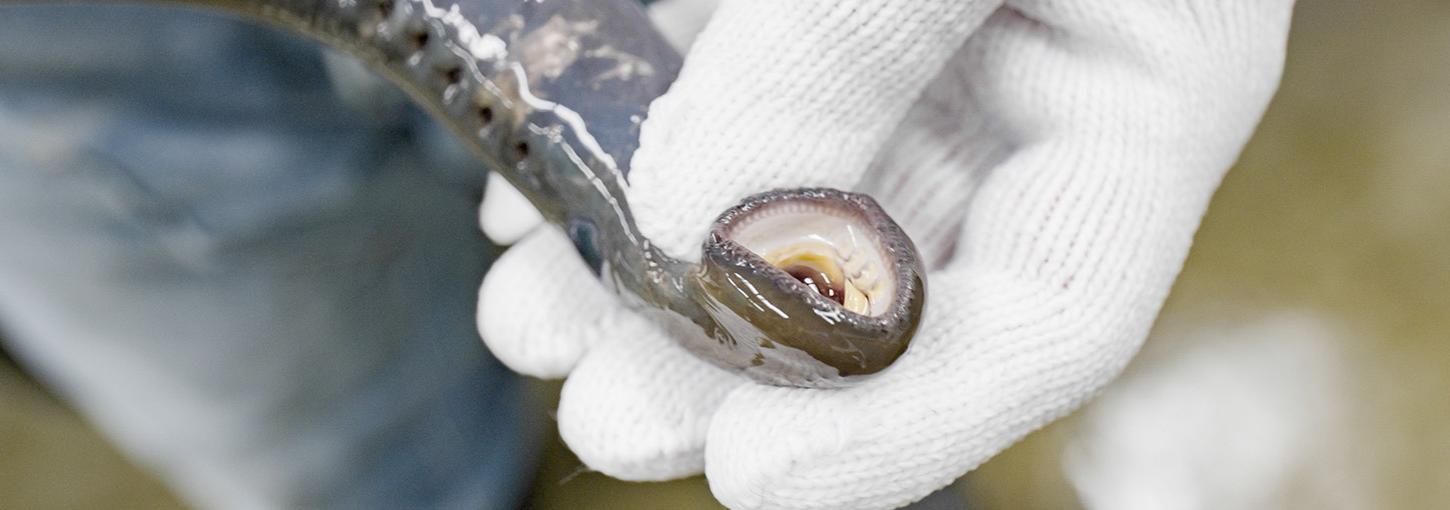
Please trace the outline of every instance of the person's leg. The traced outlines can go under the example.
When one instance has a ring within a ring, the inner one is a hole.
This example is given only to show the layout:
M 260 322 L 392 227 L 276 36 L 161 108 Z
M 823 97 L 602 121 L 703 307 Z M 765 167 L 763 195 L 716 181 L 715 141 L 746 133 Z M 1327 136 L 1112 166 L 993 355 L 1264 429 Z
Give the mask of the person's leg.
M 81 9 L 4 8 L 0 24 L 0 242 L 0 321 L 18 358 L 77 406 L 126 450 L 156 470 L 195 504 L 210 507 L 439 507 L 504 508 L 516 505 L 531 475 L 538 425 L 518 389 L 519 381 L 488 356 L 473 328 L 475 292 L 491 253 L 476 228 L 477 187 L 442 184 L 427 168 L 411 121 L 382 122 L 340 104 L 312 44 L 244 23 L 174 10 L 88 7 Z

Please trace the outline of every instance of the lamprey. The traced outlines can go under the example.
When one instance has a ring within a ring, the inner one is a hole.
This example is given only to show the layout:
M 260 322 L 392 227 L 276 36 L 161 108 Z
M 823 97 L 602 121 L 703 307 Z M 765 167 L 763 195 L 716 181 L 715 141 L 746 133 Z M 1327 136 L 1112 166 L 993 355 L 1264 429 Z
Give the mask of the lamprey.
M 680 58 L 654 30 L 636 2 L 628 0 L 152 0 L 156 3 L 227 11 L 300 33 L 355 57 L 392 82 L 453 133 L 490 169 L 501 174 L 524 194 L 548 221 L 565 231 L 594 274 L 630 304 L 656 320 L 692 354 L 765 383 L 809 387 L 840 387 L 885 369 L 907 350 L 925 304 L 924 272 L 912 242 L 869 196 L 827 189 L 774 190 L 752 196 L 720 215 L 703 245 L 699 264 L 672 258 L 651 244 L 636 227 L 626 198 L 628 168 L 649 103 L 666 90 L 680 67 Z M 0 0 L 0 4 L 47 3 L 43 0 Z

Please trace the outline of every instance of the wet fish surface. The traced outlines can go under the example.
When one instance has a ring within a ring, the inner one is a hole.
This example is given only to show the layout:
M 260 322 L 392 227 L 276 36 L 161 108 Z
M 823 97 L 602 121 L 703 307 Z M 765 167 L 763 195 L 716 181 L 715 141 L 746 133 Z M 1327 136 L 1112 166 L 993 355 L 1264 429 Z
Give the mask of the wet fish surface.
M 769 384 L 811 387 L 842 387 L 885 369 L 906 351 L 925 305 L 924 271 L 911 241 L 869 196 L 828 189 L 775 190 L 749 197 L 720 216 L 702 247 L 701 263 L 690 263 L 667 256 L 638 231 L 626 200 L 628 169 L 650 101 L 664 93 L 681 67 L 681 58 L 654 29 L 635 0 L 153 0 L 148 3 L 206 7 L 238 14 L 316 39 L 358 59 L 389 80 L 459 138 L 487 168 L 498 172 L 520 190 L 549 222 L 564 230 L 594 274 L 635 308 L 655 319 L 692 353 L 716 365 Z M 5 4 L 78 3 L 74 1 L 0 0 L 0 10 Z

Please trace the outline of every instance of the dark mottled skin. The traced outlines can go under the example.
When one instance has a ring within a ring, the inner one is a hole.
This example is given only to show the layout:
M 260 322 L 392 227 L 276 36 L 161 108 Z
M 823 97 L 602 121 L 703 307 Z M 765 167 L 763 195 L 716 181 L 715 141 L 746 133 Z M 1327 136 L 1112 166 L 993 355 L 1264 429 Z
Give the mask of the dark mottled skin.
M 652 28 L 635 0 L 148 0 L 152 2 L 208 7 L 241 14 L 293 30 L 353 55 L 390 80 L 461 139 L 488 168 L 499 172 L 528 197 L 546 219 L 566 231 L 585 261 L 601 280 L 671 331 L 685 347 L 711 362 L 767 383 L 802 386 L 838 386 L 885 368 L 905 351 L 920 315 L 924 297 L 920 266 L 910 241 L 868 197 L 828 190 L 799 190 L 756 195 L 732 211 L 738 212 L 776 200 L 823 200 L 858 209 L 882 234 L 901 280 L 895 308 L 880 318 L 853 314 L 747 251 L 711 235 L 699 266 L 668 258 L 639 233 L 625 198 L 627 170 L 649 102 L 664 92 L 680 67 L 680 58 Z M 751 281 L 760 291 L 750 298 L 788 312 L 789 318 L 758 313 L 738 292 L 726 291 L 729 282 Z M 79 3 L 75 0 L 0 0 L 4 3 Z M 725 214 L 719 226 L 728 226 L 732 213 Z

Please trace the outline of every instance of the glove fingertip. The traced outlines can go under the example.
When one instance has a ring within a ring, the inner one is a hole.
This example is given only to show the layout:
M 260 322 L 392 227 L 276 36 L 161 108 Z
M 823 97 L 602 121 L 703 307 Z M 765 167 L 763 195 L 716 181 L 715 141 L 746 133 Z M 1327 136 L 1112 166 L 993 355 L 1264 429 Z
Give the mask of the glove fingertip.
M 496 244 L 507 245 L 515 243 L 543 223 L 543 218 L 522 193 L 495 172 L 489 172 L 482 202 L 479 209 L 480 215 L 480 226 L 486 236 Z
M 479 292 L 477 323 L 480 335 L 495 357 L 515 371 L 540 378 L 558 378 L 567 374 L 582 355 L 593 335 L 603 334 L 596 324 L 617 307 L 605 290 L 595 282 L 562 233 L 547 227 L 532 234 L 504 253 L 485 276 Z
M 820 413 L 820 403 L 811 398 L 809 392 L 789 388 L 746 387 L 727 398 L 711 424 L 706 445 L 706 471 L 711 490 L 715 497 L 728 507 L 736 509 L 763 508 L 767 503 L 787 509 L 793 505 L 789 495 L 766 496 L 781 490 L 780 482 L 794 483 L 796 467 L 810 464 L 823 453 L 834 450 L 841 445 L 839 427 L 848 424 L 850 413 Z M 831 416 L 839 418 L 833 422 L 809 423 L 814 416 Z
M 565 384 L 561 394 L 558 415 L 561 437 L 586 465 L 616 478 L 634 481 L 660 481 L 698 474 L 704 470 L 704 442 L 711 418 L 720 402 L 744 380 L 697 360 L 677 345 L 651 322 L 638 316 L 623 316 L 615 329 L 624 333 L 598 345 L 582 360 Z

